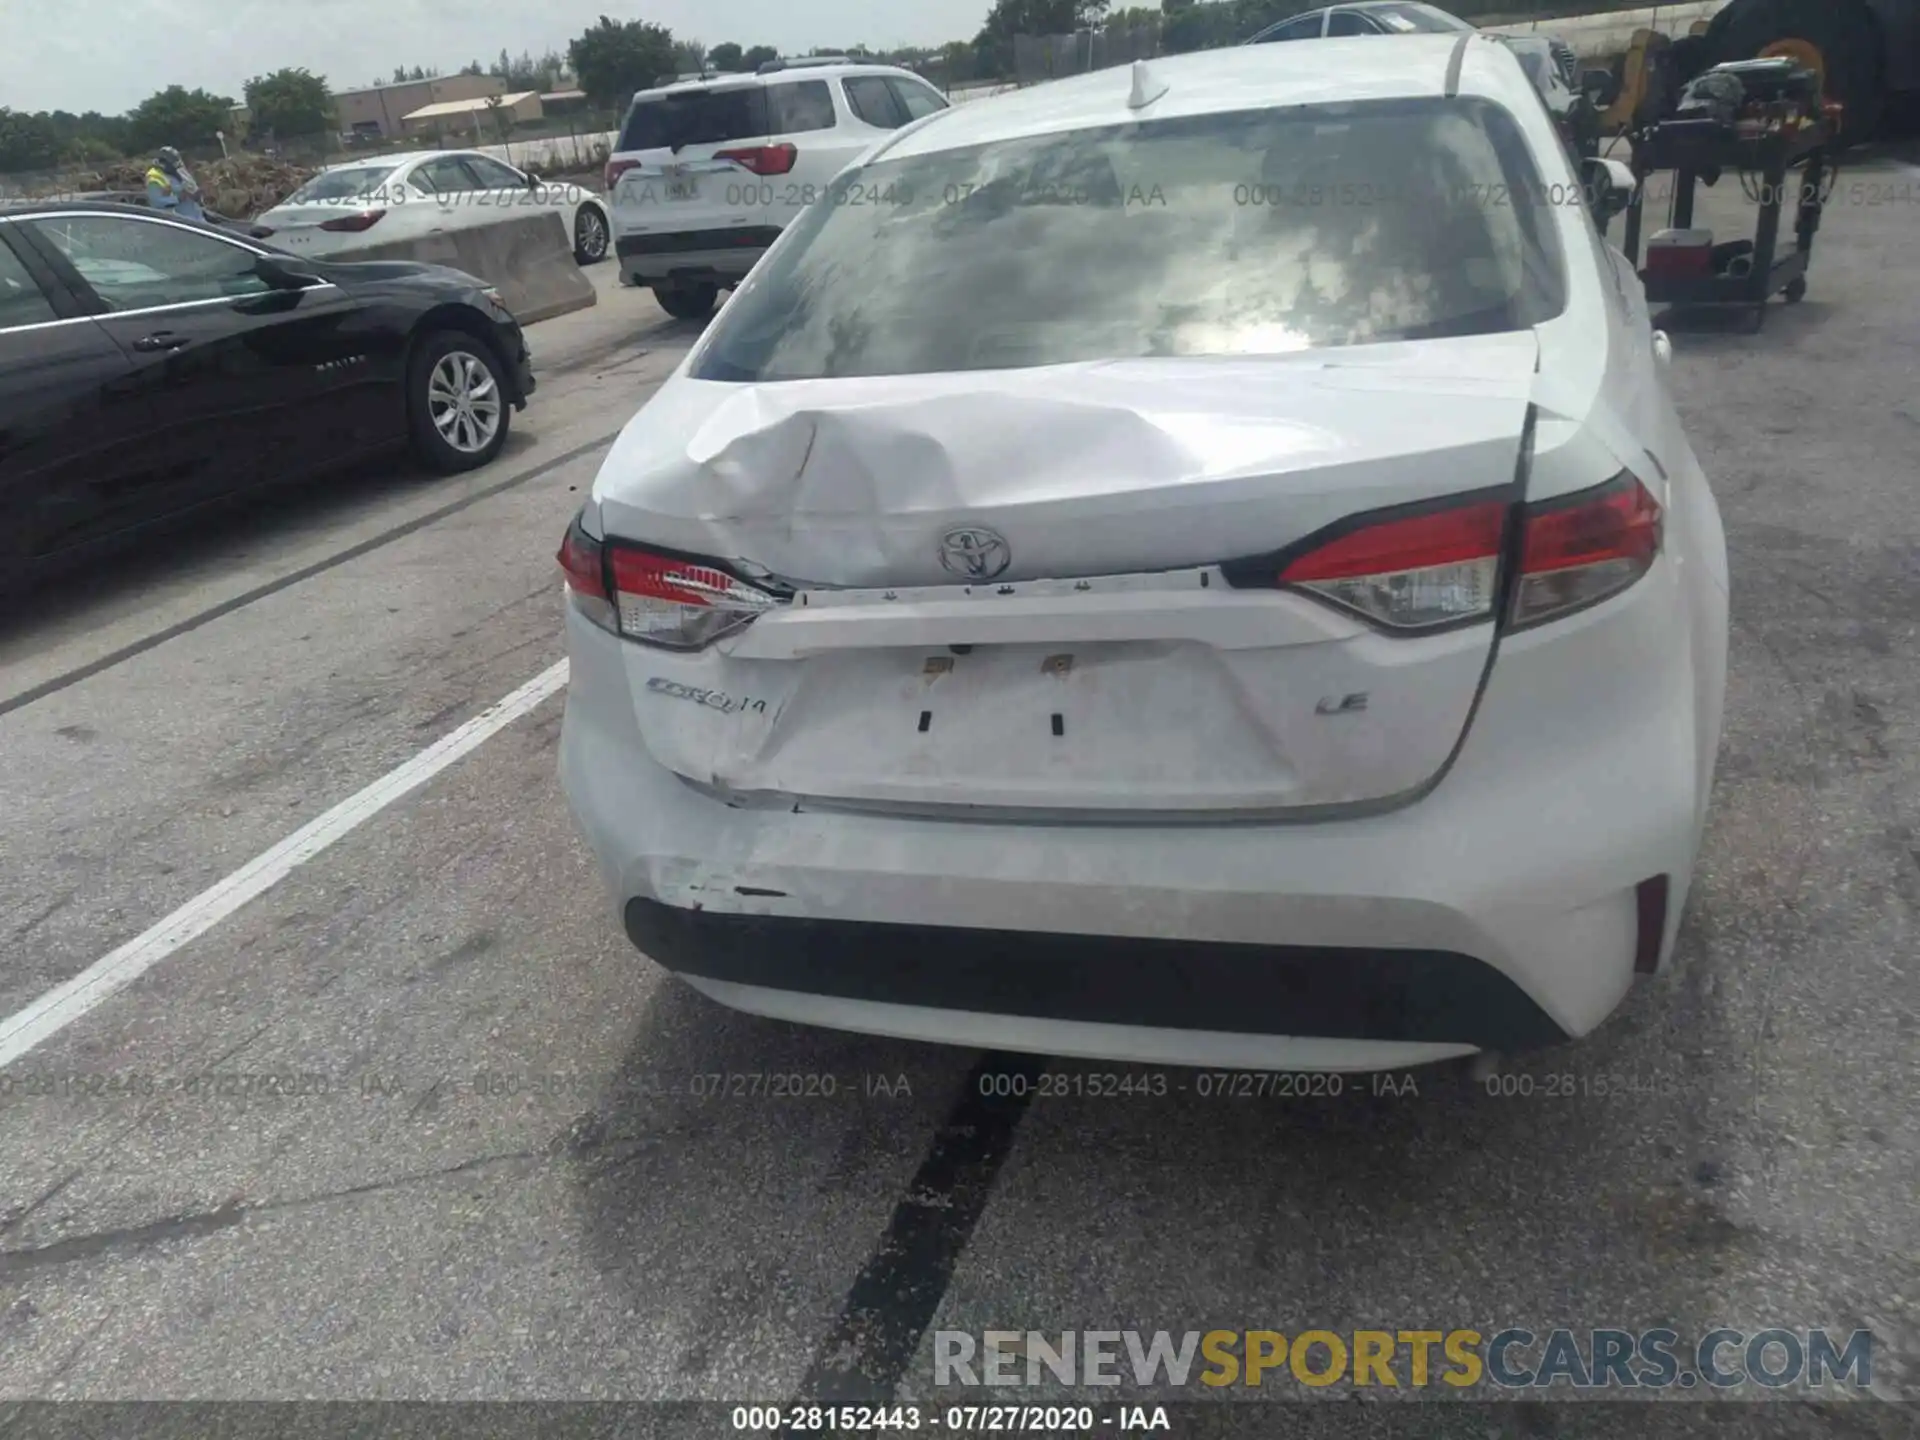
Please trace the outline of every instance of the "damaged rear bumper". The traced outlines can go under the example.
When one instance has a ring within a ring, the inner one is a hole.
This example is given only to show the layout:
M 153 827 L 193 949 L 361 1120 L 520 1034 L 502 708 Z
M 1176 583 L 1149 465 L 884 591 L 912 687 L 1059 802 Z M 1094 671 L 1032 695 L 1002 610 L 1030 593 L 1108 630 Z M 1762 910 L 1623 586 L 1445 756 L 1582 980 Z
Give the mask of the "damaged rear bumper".
M 1637 889 L 1652 876 L 1671 876 L 1671 903 L 1656 922 L 1655 958 L 1670 949 L 1699 833 L 1690 686 L 1683 652 L 1596 704 L 1582 644 L 1515 636 L 1496 667 L 1479 715 L 1448 779 L 1420 803 L 1389 814 L 1320 823 L 1156 826 L 983 823 L 777 808 L 735 808 L 692 787 L 650 757 L 635 720 L 628 668 L 634 648 L 569 613 L 572 674 L 561 746 L 562 783 L 625 929 L 642 951 L 722 1003 L 777 1018 L 923 1040 L 1140 1062 L 1266 1068 L 1383 1069 L 1490 1049 L 1519 1050 L 1590 1032 L 1620 1003 L 1650 948 Z M 1592 628 L 1597 646 L 1617 643 L 1626 603 L 1570 622 Z M 1540 701 L 1564 692 L 1564 714 Z M 1665 624 L 1656 599 L 1644 623 Z
M 1363 950 L 1343 947 L 1203 942 L 1148 937 L 1012 931 L 696 911 L 637 896 L 624 907 L 626 932 L 639 950 L 681 976 L 760 990 L 789 990 L 847 1001 L 1138 1028 L 1376 1042 L 1395 1045 L 1513 1051 L 1553 1044 L 1568 1036 L 1516 983 L 1473 956 L 1438 949 Z

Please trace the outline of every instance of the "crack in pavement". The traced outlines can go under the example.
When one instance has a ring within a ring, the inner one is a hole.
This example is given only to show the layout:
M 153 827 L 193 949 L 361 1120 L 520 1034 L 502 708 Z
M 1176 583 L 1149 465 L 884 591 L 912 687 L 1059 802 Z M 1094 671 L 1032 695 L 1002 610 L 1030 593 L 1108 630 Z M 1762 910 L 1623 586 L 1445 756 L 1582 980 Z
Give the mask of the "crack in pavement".
M 508 1164 L 543 1164 L 554 1158 L 555 1150 L 550 1146 L 535 1150 L 521 1150 L 480 1156 L 435 1170 L 405 1174 L 319 1194 L 244 1204 L 234 1200 L 209 1211 L 173 1216 L 142 1225 L 110 1229 L 62 1239 L 42 1246 L 0 1251 L 0 1281 L 34 1270 L 101 1256 L 142 1249 L 174 1240 L 211 1234 L 245 1225 L 256 1217 L 272 1215 L 344 1199 L 354 1199 Z
M 59 1195 L 84 1172 L 84 1167 L 71 1171 L 45 1191 L 14 1214 L 0 1218 L 0 1235 L 13 1229 Z

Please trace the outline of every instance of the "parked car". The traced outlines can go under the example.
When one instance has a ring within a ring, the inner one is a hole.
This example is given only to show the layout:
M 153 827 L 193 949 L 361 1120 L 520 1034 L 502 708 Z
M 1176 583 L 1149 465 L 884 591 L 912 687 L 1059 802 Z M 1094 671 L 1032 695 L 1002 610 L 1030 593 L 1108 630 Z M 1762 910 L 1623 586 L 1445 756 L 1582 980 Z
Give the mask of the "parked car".
M 638 950 L 724 1004 L 783 1019 L 957 1044 L 1138 1061 L 1282 1069 L 1383 1068 L 1549 1044 L 1592 1031 L 1671 952 L 1702 830 L 1720 733 L 1728 628 L 1726 548 L 1716 502 L 1670 399 L 1666 357 L 1634 269 L 1596 233 L 1588 193 L 1623 206 L 1633 179 L 1618 161 L 1576 166 L 1510 50 L 1420 35 L 1389 45 L 1233 47 L 1088 74 L 954 111 L 881 144 L 789 228 L 611 449 L 561 548 L 571 665 L 559 767 L 567 797 Z
M 712 312 L 719 290 L 737 285 L 782 230 L 850 163 L 898 127 L 949 107 L 945 97 L 920 77 L 896 67 L 848 62 L 841 56 L 768 63 L 755 75 L 724 75 L 643 91 L 634 97 L 606 172 L 620 266 L 626 283 L 652 288 L 661 307 L 676 318 L 700 318 Z
M 607 202 L 576 183 L 545 182 L 479 151 L 448 150 L 385 156 L 333 166 L 318 173 L 290 197 L 258 217 L 278 245 L 297 255 L 322 257 L 376 244 L 412 239 L 433 232 L 481 226 L 507 218 L 550 210 L 559 215 L 581 265 L 595 264 L 607 256 L 611 231 Z
M 272 483 L 297 481 L 409 440 L 424 463 L 444 473 L 473 469 L 495 458 L 535 385 L 525 338 L 495 291 L 456 270 L 401 261 L 343 264 L 308 261 L 220 230 L 130 206 L 62 204 L 0 210 L 0 583 L 17 583 L 93 547 L 106 545 L 210 502 Z
M 1514 52 L 1576 155 L 1586 159 L 1598 155 L 1601 111 L 1612 101 L 1615 79 L 1609 72 L 1596 70 L 1582 75 L 1574 50 L 1563 41 L 1531 32 L 1478 27 L 1434 5 L 1412 0 L 1358 0 L 1354 3 L 1307 11 L 1261 30 L 1244 43 L 1259 44 L 1307 39 L 1394 35 L 1479 33 L 1495 38 Z

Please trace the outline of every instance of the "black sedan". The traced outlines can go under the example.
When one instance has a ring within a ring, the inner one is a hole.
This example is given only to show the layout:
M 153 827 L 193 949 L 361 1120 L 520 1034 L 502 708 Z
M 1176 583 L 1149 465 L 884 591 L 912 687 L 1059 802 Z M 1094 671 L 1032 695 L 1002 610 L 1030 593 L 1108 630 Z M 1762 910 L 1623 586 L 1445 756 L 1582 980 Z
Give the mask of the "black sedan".
M 58 198 L 60 204 L 97 205 L 101 203 L 130 205 L 139 208 L 152 208 L 147 191 L 117 190 L 97 191 L 61 194 Z M 272 229 L 253 221 L 233 218 L 208 209 L 204 213 L 206 222 L 216 227 L 256 239 L 267 239 L 273 235 Z
M 452 269 L 403 261 L 327 263 L 299 259 L 219 227 L 163 217 L 141 207 L 70 202 L 0 209 L 0 585 L 178 514 L 266 484 L 294 481 L 409 442 L 424 464 L 443 473 L 471 470 L 494 459 L 534 388 L 530 356 L 518 324 L 485 282 Z

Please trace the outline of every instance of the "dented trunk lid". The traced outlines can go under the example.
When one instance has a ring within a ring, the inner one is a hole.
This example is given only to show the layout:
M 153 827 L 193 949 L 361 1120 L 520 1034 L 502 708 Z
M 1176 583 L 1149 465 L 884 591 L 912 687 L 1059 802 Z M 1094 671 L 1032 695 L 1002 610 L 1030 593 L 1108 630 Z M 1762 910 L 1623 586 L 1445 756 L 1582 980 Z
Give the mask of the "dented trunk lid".
M 659 762 L 734 802 L 848 806 L 936 814 L 1165 819 L 1289 815 L 1409 796 L 1441 773 L 1463 734 L 1493 649 L 1492 623 L 1432 635 L 1387 635 L 1300 593 L 1227 586 L 1220 563 L 1279 550 L 1359 513 L 1515 483 L 1538 352 L 1531 332 L 1267 357 L 1094 363 L 1018 371 L 737 385 L 675 378 L 615 443 L 594 490 L 607 537 L 713 558 L 793 588 L 794 600 L 706 651 L 684 656 L 630 644 L 627 664 L 642 736 Z M 951 537 L 978 535 L 993 573 L 970 574 Z

